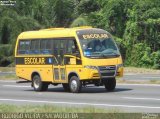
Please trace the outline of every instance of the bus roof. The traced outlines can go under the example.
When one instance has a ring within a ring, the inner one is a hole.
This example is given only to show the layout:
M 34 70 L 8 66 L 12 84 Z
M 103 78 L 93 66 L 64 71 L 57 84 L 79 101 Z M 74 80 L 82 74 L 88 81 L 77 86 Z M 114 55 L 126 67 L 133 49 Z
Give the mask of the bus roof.
M 91 29 L 95 29 L 90 26 L 82 26 L 82 27 L 66 28 L 53 28 L 43 29 L 35 31 L 30 31 L 22 32 L 18 37 L 18 39 L 30 39 L 43 38 L 47 38 L 62 37 L 71 37 L 75 36 L 75 32 L 78 30 Z

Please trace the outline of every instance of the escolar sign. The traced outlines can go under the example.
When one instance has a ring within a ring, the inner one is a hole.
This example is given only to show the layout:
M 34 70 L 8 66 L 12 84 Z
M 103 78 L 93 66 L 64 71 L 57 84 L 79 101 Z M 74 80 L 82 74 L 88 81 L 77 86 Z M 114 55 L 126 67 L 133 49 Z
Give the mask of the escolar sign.
M 83 37 L 83 39 L 87 39 L 100 38 L 108 38 L 108 35 L 106 34 L 88 34 L 86 35 L 82 35 Z
M 45 58 L 24 58 L 24 64 L 32 64 L 30 65 L 34 64 L 41 65 L 41 64 L 45 64 Z

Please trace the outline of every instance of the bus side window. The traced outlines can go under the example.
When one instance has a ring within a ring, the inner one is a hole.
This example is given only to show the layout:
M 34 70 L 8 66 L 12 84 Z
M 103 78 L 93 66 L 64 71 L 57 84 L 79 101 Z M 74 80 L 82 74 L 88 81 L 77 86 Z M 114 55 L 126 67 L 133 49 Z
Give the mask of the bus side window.
M 59 44 L 59 40 L 53 40 L 53 44 L 54 48 L 53 46 L 53 52 L 54 56 L 58 59 L 58 50 Z
M 67 43 L 66 52 L 67 55 L 72 55 L 80 58 L 80 52 L 76 41 L 73 37 L 72 39 L 69 39 Z M 64 64 L 69 65 L 70 65 L 70 57 L 66 57 L 64 60 Z M 76 60 L 76 64 L 78 64 L 78 65 L 83 63 L 80 61 L 82 60 Z
M 35 48 L 35 41 L 31 41 L 30 55 L 31 54 L 35 54 L 33 52 Z
M 31 47 L 30 54 L 40 54 L 40 40 L 32 40 L 31 43 Z
M 20 41 L 19 43 L 18 54 L 25 54 L 25 41 Z
M 19 41 L 18 52 L 18 54 L 29 54 L 30 45 L 30 41 L 28 40 L 22 40 L 24 41 Z
M 63 40 L 60 40 L 60 50 L 59 48 L 60 61 L 61 64 L 64 64 L 63 59 L 64 61 L 64 56 L 66 53 L 66 45 L 67 41 L 65 39 L 61 39 Z
M 67 50 L 67 54 L 73 54 L 75 50 L 75 45 L 73 40 L 69 40 L 68 43 Z
M 51 54 L 52 53 L 51 50 L 52 45 L 52 41 L 53 40 L 50 39 L 46 40 L 46 43 L 45 54 Z
M 79 53 L 78 45 L 77 44 L 75 39 L 72 39 L 68 41 L 67 49 L 66 53 L 69 54 L 73 55 Z
M 25 46 L 25 54 L 29 54 L 30 48 L 30 41 L 26 41 Z
M 73 41 L 69 40 L 67 45 L 67 49 L 66 53 L 68 54 L 72 54 L 72 42 Z
M 36 54 L 40 54 L 40 40 L 35 40 L 35 46 L 34 53 Z
M 40 54 L 52 54 L 51 49 L 52 44 L 52 40 L 50 39 L 42 39 L 40 43 Z
M 59 63 L 58 57 L 59 53 L 58 50 L 59 52 L 58 46 L 59 48 L 59 42 L 60 44 L 59 40 L 57 40 L 55 39 L 54 41 L 54 38 L 52 42 L 53 46 L 53 54 L 58 62 Z M 57 64 L 56 62 L 55 64 Z
M 44 52 L 46 45 L 46 40 L 44 39 L 40 41 L 40 54 L 46 54 Z

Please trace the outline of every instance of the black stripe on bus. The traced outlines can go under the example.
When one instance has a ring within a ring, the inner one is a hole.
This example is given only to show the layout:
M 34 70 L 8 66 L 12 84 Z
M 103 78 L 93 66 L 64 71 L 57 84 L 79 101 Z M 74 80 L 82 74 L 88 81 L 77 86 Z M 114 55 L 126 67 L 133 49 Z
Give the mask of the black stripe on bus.
M 16 65 L 49 65 L 56 64 L 56 62 L 54 58 L 52 57 L 16 57 L 15 60 Z

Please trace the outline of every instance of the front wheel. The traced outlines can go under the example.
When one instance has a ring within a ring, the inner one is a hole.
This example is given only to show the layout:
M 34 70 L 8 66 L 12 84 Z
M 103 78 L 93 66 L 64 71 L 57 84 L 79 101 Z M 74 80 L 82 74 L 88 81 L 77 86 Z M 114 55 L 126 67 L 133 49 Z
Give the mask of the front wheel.
M 80 92 L 82 87 L 82 83 L 81 82 L 77 76 L 72 76 L 69 82 L 70 91 L 73 93 L 79 93 Z
M 49 88 L 48 87 L 49 84 L 41 81 L 41 79 L 39 75 L 35 75 L 32 80 L 32 84 L 35 91 L 45 91 Z
M 109 78 L 111 79 L 106 79 L 104 82 L 105 87 L 107 91 L 113 91 L 115 89 L 116 85 L 116 79 L 114 78 Z

